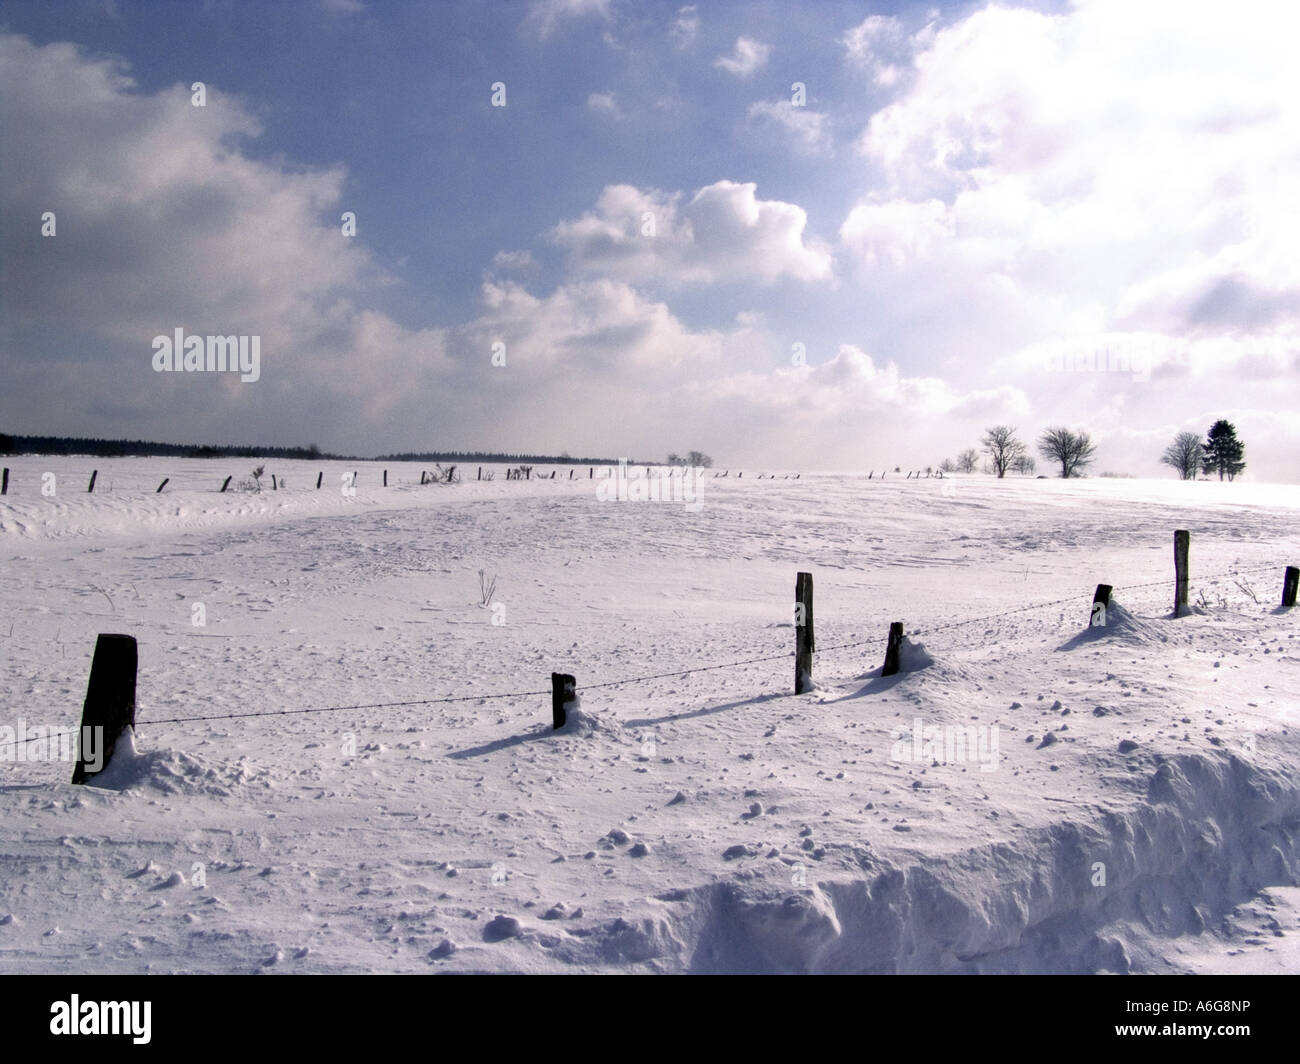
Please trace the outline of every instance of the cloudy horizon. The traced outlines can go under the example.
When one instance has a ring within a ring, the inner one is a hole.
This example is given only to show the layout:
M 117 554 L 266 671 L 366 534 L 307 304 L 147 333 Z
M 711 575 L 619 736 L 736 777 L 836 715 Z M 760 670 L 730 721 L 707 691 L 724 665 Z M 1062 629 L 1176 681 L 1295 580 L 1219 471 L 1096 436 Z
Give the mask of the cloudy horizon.
M 1287 53 L 1298 16 L 1279 3 L 1118 2 L 729 4 L 564 0 L 487 4 L 305 0 L 288 4 L 81 2 L 7 3 L 0 13 L 0 342 L 5 368 L 0 432 L 301 447 L 367 455 L 445 449 L 651 457 L 700 449 L 725 465 L 837 470 L 927 467 L 977 444 L 987 425 L 1014 424 L 1028 443 L 1055 424 L 1088 431 L 1097 444 L 1096 472 L 1173 477 L 1158 457 L 1174 435 L 1230 419 L 1246 447 L 1247 479 L 1300 483 L 1300 257 L 1300 72 Z M 260 338 L 258 374 L 157 372 L 154 339 L 185 334 Z

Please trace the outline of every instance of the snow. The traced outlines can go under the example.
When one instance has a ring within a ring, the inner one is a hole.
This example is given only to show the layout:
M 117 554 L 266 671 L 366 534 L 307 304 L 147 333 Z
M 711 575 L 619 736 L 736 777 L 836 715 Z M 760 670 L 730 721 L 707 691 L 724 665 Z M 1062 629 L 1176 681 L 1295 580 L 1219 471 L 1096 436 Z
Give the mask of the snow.
M 266 462 L 288 489 L 216 493 L 258 461 L 16 457 L 0 516 L 5 591 L 0 609 L 0 726 L 77 726 L 97 632 L 129 632 L 140 641 L 137 725 L 90 787 L 72 787 L 70 762 L 0 760 L 0 969 L 9 972 L 675 972 L 1271 972 L 1300 970 L 1300 656 L 1295 613 L 1278 609 L 1283 566 L 1300 560 L 1300 487 L 1167 481 L 895 480 L 833 474 L 703 477 L 694 503 L 597 497 L 602 470 L 536 467 L 531 481 L 475 481 L 476 464 L 459 466 L 464 483 L 420 486 L 417 464 Z M 814 690 L 793 696 L 795 572 L 816 579 Z M 1191 613 L 1172 617 L 1172 531 L 1191 530 Z M 579 698 L 561 732 L 551 731 L 550 673 L 575 674 Z M 895 619 L 906 625 L 899 674 L 881 677 L 886 632 Z M 1115 585 L 1105 628 L 1087 627 L 1096 583 Z M 478 570 L 498 579 L 494 603 L 482 603 Z M 341 492 L 343 471 L 359 470 L 355 496 Z M 39 494 L 44 471 L 56 472 L 57 495 Z

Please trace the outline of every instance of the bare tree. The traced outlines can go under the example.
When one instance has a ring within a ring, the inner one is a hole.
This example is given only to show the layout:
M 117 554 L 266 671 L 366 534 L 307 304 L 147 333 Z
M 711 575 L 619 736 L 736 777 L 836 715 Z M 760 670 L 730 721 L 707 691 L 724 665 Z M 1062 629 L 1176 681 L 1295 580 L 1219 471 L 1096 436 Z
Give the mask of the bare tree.
M 1203 460 L 1204 447 L 1200 438 L 1196 433 L 1182 432 L 1177 434 L 1160 459 L 1161 463 L 1171 466 L 1178 472 L 1181 480 L 1194 480 Z
M 979 456 L 977 450 L 972 447 L 961 452 L 957 458 L 957 467 L 960 472 L 968 474 L 974 473 L 977 469 Z
M 953 459 L 945 458 L 938 467 L 940 472 L 945 473 L 949 473 L 956 472 L 958 468 L 958 464 Z
M 1015 427 L 999 425 L 986 430 L 982 442 L 983 449 L 989 456 L 994 471 L 998 478 L 1003 478 L 1007 470 L 1016 459 L 1026 453 L 1025 445 L 1015 437 Z
M 1027 454 L 1023 454 L 1012 461 L 1011 468 L 1014 472 L 1025 475 L 1033 474 L 1036 470 L 1036 464 L 1034 458 Z
M 1053 427 L 1044 431 L 1038 443 L 1040 453 L 1048 460 L 1061 464 L 1061 478 L 1077 477 L 1083 469 L 1095 459 L 1095 446 L 1086 432 L 1074 432 L 1064 427 Z

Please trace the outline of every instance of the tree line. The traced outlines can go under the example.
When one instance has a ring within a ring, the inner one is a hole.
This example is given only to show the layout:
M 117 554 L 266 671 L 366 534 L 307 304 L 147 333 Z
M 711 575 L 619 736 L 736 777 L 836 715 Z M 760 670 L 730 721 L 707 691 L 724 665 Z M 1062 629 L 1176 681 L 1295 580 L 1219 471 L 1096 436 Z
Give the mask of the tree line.
M 1180 432 L 1161 456 L 1161 462 L 1172 467 L 1186 480 L 1195 479 L 1198 471 L 1206 475 L 1217 473 L 1220 480 L 1232 480 L 1245 469 L 1244 446 L 1230 422 L 1220 419 L 1213 424 L 1203 442 L 1196 433 Z M 1002 479 L 1008 471 L 1032 475 L 1037 467 L 1027 445 L 1018 436 L 1014 426 L 997 425 L 985 430 L 979 451 L 972 447 L 963 451 L 954 459 L 945 459 L 939 467 L 942 472 L 974 473 L 979 465 L 981 450 L 987 458 L 986 470 Z M 1095 461 L 1096 445 L 1087 432 L 1057 426 L 1045 429 L 1036 442 L 1039 455 L 1059 469 L 1061 478 L 1079 477 Z
M 600 458 L 574 458 L 566 453 L 558 457 L 517 453 L 469 451 L 445 451 L 381 455 L 374 459 L 323 452 L 315 443 L 306 447 L 173 444 L 134 440 L 0 434 L 0 454 L 83 455 L 104 457 L 256 458 L 355 461 L 449 461 L 517 464 L 522 462 L 538 464 L 615 464 L 618 459 Z

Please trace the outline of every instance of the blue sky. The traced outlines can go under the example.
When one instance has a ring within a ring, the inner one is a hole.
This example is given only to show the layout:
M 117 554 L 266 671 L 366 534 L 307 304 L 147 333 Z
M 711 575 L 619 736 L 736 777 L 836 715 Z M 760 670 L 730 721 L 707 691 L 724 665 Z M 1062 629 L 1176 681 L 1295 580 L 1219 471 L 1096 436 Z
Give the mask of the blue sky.
M 846 469 L 935 465 L 1003 421 L 1029 439 L 1056 423 L 1089 430 L 1100 445 L 1098 469 L 1161 476 L 1156 457 L 1177 430 L 1204 431 L 1220 415 L 1238 423 L 1253 476 L 1300 480 L 1297 224 L 1297 78 L 1284 48 L 1288 7 L 1248 1 L 1228 17 L 1214 4 L 1097 0 L 1036 4 L 674 3 L 586 0 L 508 2 L 82 3 L 0 5 L 1 345 L 11 384 L 0 399 L 0 428 L 12 432 L 299 444 L 363 453 L 453 447 L 650 456 L 700 448 L 727 464 Z M 261 335 L 260 380 L 154 372 L 150 340 L 181 326 L 191 333 Z M 342 212 L 356 212 L 356 237 L 339 232 Z M 56 214 L 57 234 L 40 236 L 44 211 Z M 192 106 L 192 82 L 205 82 L 206 106 Z M 505 83 L 506 107 L 491 106 L 494 82 Z

